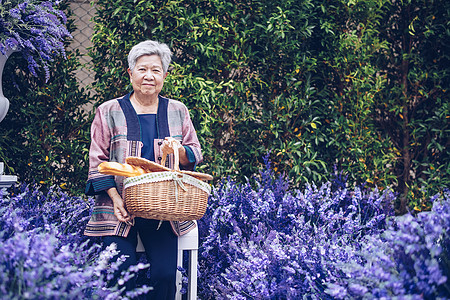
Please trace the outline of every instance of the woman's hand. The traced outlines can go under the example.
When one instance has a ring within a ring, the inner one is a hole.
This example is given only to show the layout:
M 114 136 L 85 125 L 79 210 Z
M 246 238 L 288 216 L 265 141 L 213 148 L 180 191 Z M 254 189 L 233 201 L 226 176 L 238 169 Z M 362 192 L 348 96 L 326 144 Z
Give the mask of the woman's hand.
M 178 141 L 171 137 L 166 137 L 161 146 L 161 151 L 164 153 L 170 154 L 174 153 L 174 149 L 178 149 L 183 148 L 181 145 Z
M 189 161 L 186 154 L 186 150 L 178 141 L 171 137 L 166 137 L 161 146 L 161 150 L 163 154 L 164 153 L 170 154 L 174 153 L 174 149 L 178 149 L 180 164 L 185 166 L 189 164 Z
M 119 194 L 116 188 L 111 188 L 107 190 L 107 193 L 112 200 L 114 209 L 114 214 L 120 222 L 124 222 L 129 225 L 133 224 L 130 222 L 132 221 L 134 217 L 128 213 L 124 206 L 124 202 L 122 198 Z

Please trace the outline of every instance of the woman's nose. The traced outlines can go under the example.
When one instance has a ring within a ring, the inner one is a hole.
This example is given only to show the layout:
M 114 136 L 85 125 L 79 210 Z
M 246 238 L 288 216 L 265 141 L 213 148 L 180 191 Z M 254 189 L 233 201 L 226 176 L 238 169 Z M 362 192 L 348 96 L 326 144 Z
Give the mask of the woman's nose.
M 145 78 L 149 79 L 153 79 L 154 74 L 153 73 L 150 69 L 149 71 L 145 72 Z

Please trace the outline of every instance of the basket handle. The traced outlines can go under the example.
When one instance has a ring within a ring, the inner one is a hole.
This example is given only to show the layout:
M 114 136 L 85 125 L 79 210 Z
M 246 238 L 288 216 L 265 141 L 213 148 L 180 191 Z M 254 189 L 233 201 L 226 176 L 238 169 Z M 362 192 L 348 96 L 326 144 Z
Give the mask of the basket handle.
M 179 153 L 178 148 L 180 147 L 180 143 L 176 140 L 172 138 L 170 139 L 169 140 L 169 147 L 173 149 L 174 157 L 174 162 L 173 169 L 176 171 L 180 171 L 179 164 Z M 169 153 L 166 151 L 164 151 L 162 156 L 161 165 L 165 166 L 166 160 L 166 158 Z

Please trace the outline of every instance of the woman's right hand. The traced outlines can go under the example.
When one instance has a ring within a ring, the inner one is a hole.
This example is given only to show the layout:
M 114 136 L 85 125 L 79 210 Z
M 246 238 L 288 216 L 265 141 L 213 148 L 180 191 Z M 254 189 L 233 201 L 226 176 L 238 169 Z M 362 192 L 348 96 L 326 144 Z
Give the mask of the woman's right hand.
M 122 198 L 118 193 L 116 188 L 111 188 L 107 190 L 107 193 L 112 200 L 114 209 L 114 214 L 120 222 L 124 222 L 130 225 L 131 225 L 131 221 L 133 220 L 133 216 L 129 214 L 125 208 L 123 199 Z

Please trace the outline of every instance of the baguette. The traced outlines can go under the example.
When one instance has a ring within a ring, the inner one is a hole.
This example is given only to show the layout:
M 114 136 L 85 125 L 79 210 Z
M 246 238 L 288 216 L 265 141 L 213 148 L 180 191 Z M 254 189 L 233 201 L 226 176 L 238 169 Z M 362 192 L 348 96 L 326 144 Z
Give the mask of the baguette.
M 126 163 L 136 167 L 138 167 L 142 168 L 145 172 L 149 173 L 154 172 L 161 172 L 174 171 L 164 166 L 140 157 L 127 157 L 126 159 Z M 212 176 L 207 174 L 190 171 L 180 170 L 182 171 L 175 171 L 180 173 L 189 175 L 203 181 L 208 181 L 213 180 Z
M 141 175 L 146 173 L 143 169 L 137 166 L 133 166 L 128 164 L 123 164 L 115 162 L 102 162 L 98 167 L 98 171 L 103 174 L 112 175 L 122 176 L 127 177 L 132 177 Z
M 131 156 L 133 157 L 128 157 L 125 159 L 126 163 L 131 165 L 134 166 L 139 167 L 143 169 L 147 172 L 149 173 L 153 172 L 157 172 L 172 171 L 172 170 L 162 165 L 158 164 L 154 162 L 141 157 L 137 157 Z

